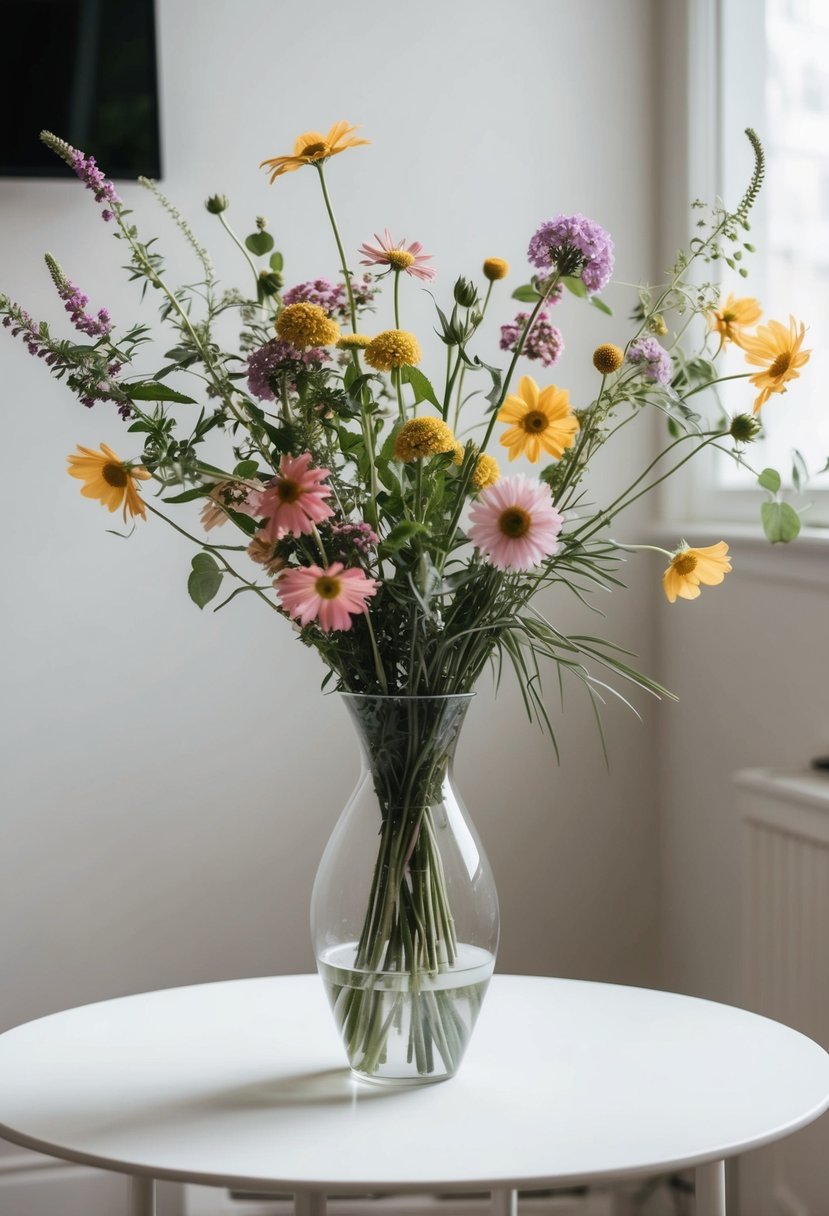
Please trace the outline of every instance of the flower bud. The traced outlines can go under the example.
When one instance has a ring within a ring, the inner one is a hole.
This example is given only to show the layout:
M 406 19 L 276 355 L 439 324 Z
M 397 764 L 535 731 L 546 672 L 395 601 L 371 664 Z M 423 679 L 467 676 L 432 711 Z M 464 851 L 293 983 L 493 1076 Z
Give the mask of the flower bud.
M 229 199 L 224 195 L 215 194 L 207 199 L 205 205 L 209 213 L 217 215 L 227 209 L 229 205 Z
M 758 417 L 751 414 L 738 414 L 732 418 L 728 434 L 738 442 L 751 442 L 757 437 L 763 427 Z
M 258 278 L 258 282 L 259 288 L 263 295 L 268 296 L 277 295 L 283 283 L 283 276 L 277 272 L 269 271 L 260 271 Z
M 477 290 L 473 284 L 461 276 L 457 280 L 454 286 L 454 298 L 458 305 L 463 307 L 470 308 L 477 302 L 478 296 Z
M 668 328 L 663 316 L 656 312 L 650 319 L 649 324 L 649 328 L 652 333 L 661 336 L 665 336 L 668 332 Z

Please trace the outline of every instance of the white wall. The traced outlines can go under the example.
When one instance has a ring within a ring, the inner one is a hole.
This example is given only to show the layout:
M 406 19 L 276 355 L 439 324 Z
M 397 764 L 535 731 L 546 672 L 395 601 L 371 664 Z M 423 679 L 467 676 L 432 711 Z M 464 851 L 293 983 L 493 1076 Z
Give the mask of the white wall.
M 6 333 L 2 333 L 4 554 L 2 613 L 4 808 L 0 822 L 0 1022 L 4 1027 L 55 1009 L 138 990 L 228 977 L 312 969 L 306 910 L 316 862 L 356 772 L 356 750 L 337 698 L 320 696 L 321 667 L 279 620 L 245 599 L 216 616 L 191 605 L 184 590 L 192 551 L 154 520 L 125 542 L 106 533 L 111 520 L 63 471 L 73 445 L 110 442 L 121 455 L 137 454 L 119 421 L 100 406 L 88 412 Z M 258 161 L 289 149 L 296 132 L 342 118 L 361 122 L 373 144 L 336 158 L 327 174 L 349 249 L 386 225 L 433 251 L 444 301 L 458 272 L 475 273 L 484 255 L 506 256 L 513 265 L 512 285 L 524 280 L 526 241 L 539 221 L 560 211 L 582 211 L 604 223 L 617 239 L 617 276 L 628 283 L 652 273 L 655 169 L 650 2 L 625 0 L 420 3 L 414 8 L 371 0 L 304 7 L 268 0 L 159 0 L 166 192 L 195 224 L 227 282 L 242 282 L 246 269 L 201 205 L 210 192 L 226 191 L 240 232 L 265 213 L 285 255 L 289 281 L 336 273 L 335 253 L 310 173 L 297 173 L 269 187 Z M 523 720 L 519 697 L 508 682 L 496 706 L 484 681 L 458 757 L 461 786 L 491 856 L 503 905 L 501 968 L 644 982 L 655 975 L 655 820 L 645 759 L 654 710 L 643 725 L 622 708 L 607 713 L 612 772 L 606 774 L 589 709 L 574 688 L 561 728 L 562 768 L 544 739 Z M 124 254 L 69 171 L 65 181 L 0 181 L 0 288 L 60 328 L 60 312 L 40 258 L 48 248 L 92 299 L 121 322 L 153 318 L 119 269 Z M 612 289 L 613 323 L 570 299 L 560 307 L 567 351 L 554 375 L 578 399 L 595 386 L 588 355 L 598 340 L 625 338 L 629 293 Z M 607 601 L 608 620 L 595 622 L 571 604 L 548 604 L 564 629 L 591 628 L 629 644 L 651 672 L 650 620 L 659 584 L 638 568 L 634 588 Z M 134 182 L 120 184 L 144 234 L 161 233 L 172 277 L 191 278 L 195 271 L 169 222 Z M 432 339 L 429 297 L 406 291 L 404 321 L 421 334 L 435 375 L 442 366 L 442 348 Z M 634 462 L 649 449 L 642 432 L 626 441 Z M 494 322 L 484 357 L 499 363 Z M 610 461 L 602 474 L 602 492 L 619 477 Z

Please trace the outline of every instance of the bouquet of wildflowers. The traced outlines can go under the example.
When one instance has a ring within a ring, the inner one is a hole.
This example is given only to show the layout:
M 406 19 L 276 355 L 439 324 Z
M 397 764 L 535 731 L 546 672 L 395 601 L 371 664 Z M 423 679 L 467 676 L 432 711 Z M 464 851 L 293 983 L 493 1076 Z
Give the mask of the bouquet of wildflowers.
M 338 230 L 326 175 L 335 158 L 369 142 L 342 122 L 297 138 L 293 153 L 264 160 L 272 184 L 300 168 L 316 174 L 338 268 L 329 277 L 287 286 L 286 267 L 263 218 L 244 239 L 232 229 L 225 196 L 208 198 L 205 208 L 238 249 L 246 287 L 221 288 L 200 237 L 150 180 L 142 183 L 172 217 L 201 267 L 197 283 L 171 284 L 156 242 L 141 238 L 132 214 L 93 159 L 46 131 L 41 137 L 89 189 L 125 255 L 130 276 L 161 304 L 158 334 L 142 323 L 119 327 L 104 307 L 97 310 L 51 253 L 45 263 L 67 315 L 60 333 L 0 295 L 2 323 L 89 408 L 119 413 L 128 456 L 80 446 L 68 463 L 84 494 L 127 520 L 158 519 L 195 544 L 187 590 L 199 608 L 253 594 L 319 652 L 327 675 L 344 692 L 410 699 L 471 692 L 488 664 L 515 669 L 529 714 L 555 735 L 541 687 L 545 668 L 576 677 L 597 702 L 609 675 L 661 694 L 659 685 L 630 666 L 626 653 L 590 633 L 565 637 L 533 602 L 544 587 L 575 595 L 589 607 L 591 591 L 614 587 L 627 550 L 608 535 L 618 515 L 707 448 L 720 448 L 740 463 L 762 427 L 761 408 L 796 378 L 807 359 L 803 324 L 761 321 L 757 300 L 719 295 L 721 263 L 743 276 L 750 212 L 763 178 L 763 149 L 749 130 L 755 161 L 749 187 L 735 208 L 699 206 L 697 233 L 658 286 L 639 286 L 628 324 L 619 324 L 601 297 L 615 266 L 613 239 L 598 223 L 580 215 L 558 215 L 541 223 L 528 241 L 529 280 L 511 291 L 520 311 L 504 315 L 498 352 L 479 353 L 475 337 L 488 310 L 505 311 L 506 261 L 488 256 L 474 276 L 458 279 L 434 310 L 446 365 L 428 376 L 417 336 L 402 327 L 406 292 L 433 285 L 437 272 L 420 242 L 399 240 L 388 230 L 353 243 Z M 411 722 L 389 715 L 374 776 L 382 812 L 380 850 L 356 966 L 430 975 L 453 962 L 452 916 L 425 815 L 442 768 L 432 749 L 411 748 Z M 564 346 L 555 312 L 569 295 L 607 313 L 608 340 L 594 351 L 595 394 L 579 403 L 549 378 Z M 649 426 L 655 410 L 666 420 L 664 449 L 610 500 L 592 501 L 585 479 L 597 452 L 641 417 Z M 666 559 L 662 582 L 668 600 L 693 599 L 732 570 L 725 542 L 698 549 L 682 542 Z M 719 355 L 731 343 L 745 351 L 754 400 L 732 417 L 716 404 Z M 352 996 L 344 1013 L 356 1057 L 381 1056 L 384 1047 L 365 996 Z M 770 540 L 790 540 L 800 527 L 796 510 L 780 498 L 780 479 L 766 469 L 764 521 Z M 201 503 L 200 528 L 180 524 L 168 508 Z M 418 1029 L 447 1051 L 451 1018 Z M 159 350 L 151 377 L 131 370 L 150 342 Z M 503 470 L 519 456 L 540 468 L 537 477 Z M 227 350 L 216 335 L 234 317 L 239 342 Z M 226 444 L 221 464 L 203 454 L 221 436 Z M 704 391 L 715 404 L 713 421 L 696 410 Z M 431 735 L 449 747 L 437 722 Z M 518 367 L 537 364 L 536 378 Z

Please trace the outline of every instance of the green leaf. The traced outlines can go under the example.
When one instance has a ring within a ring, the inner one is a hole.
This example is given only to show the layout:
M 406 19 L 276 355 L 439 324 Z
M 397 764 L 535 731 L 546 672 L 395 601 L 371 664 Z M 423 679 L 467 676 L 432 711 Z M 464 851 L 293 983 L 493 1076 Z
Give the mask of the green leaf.
M 192 558 L 192 570 L 188 580 L 188 591 L 191 598 L 197 606 L 201 609 L 216 596 L 224 575 L 215 560 L 209 553 L 202 552 Z
M 247 249 L 256 256 L 262 256 L 270 252 L 274 247 L 274 241 L 272 236 L 268 232 L 262 231 L 257 231 L 247 236 L 244 243 Z
M 441 410 L 441 405 L 437 399 L 433 386 L 427 377 L 415 367 L 408 365 L 404 365 L 401 370 L 401 376 L 403 383 L 410 384 L 414 391 L 416 404 L 426 400 Z
M 132 400 L 140 401 L 171 402 L 183 404 L 196 404 L 194 399 L 178 392 L 166 385 L 155 381 L 149 381 L 122 385 L 124 390 Z
M 188 502 L 207 495 L 213 487 L 209 484 L 190 489 L 177 495 L 163 498 L 162 502 L 176 504 Z
M 531 284 L 526 284 L 518 287 L 512 294 L 512 298 L 524 303 L 537 303 L 542 297 L 535 287 Z
M 802 453 L 795 448 L 792 452 L 792 480 L 795 490 L 799 492 L 808 481 L 809 477 L 808 467 Z
M 758 477 L 758 485 L 772 493 L 777 493 L 781 487 L 781 476 L 774 468 L 766 467 Z
M 590 304 L 605 314 L 611 316 L 613 315 L 612 310 L 601 298 L 596 295 L 590 295 Z
M 588 292 L 586 287 L 581 278 L 570 276 L 563 276 L 561 280 L 569 291 L 576 296 L 580 298 L 588 298 Z
M 234 474 L 242 479 L 249 480 L 255 478 L 259 472 L 256 460 L 244 460 L 237 464 L 234 470 Z
M 389 553 L 396 552 L 414 536 L 427 530 L 423 524 L 413 520 L 403 519 L 398 522 L 384 539 L 381 546 L 382 550 Z
M 274 252 L 269 260 L 269 264 L 272 271 L 278 273 L 282 271 L 284 266 L 284 259 L 282 253 L 278 252 Z
M 783 542 L 787 543 L 795 539 L 800 531 L 801 525 L 799 516 L 796 510 L 788 503 L 771 501 L 763 503 L 761 507 L 761 520 L 767 539 L 773 543 Z

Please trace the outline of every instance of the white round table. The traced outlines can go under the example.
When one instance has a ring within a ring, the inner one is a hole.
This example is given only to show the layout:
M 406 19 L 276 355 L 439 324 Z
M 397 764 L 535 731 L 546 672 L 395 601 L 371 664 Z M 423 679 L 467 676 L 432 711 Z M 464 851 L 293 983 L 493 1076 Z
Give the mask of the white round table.
M 489 1190 L 499 1216 L 515 1211 L 517 1190 L 594 1183 L 696 1167 L 698 1216 L 722 1216 L 725 1210 L 724 1159 L 787 1135 L 813 1120 L 829 1106 L 829 1057 L 819 1045 L 792 1029 L 740 1009 L 659 991 L 587 982 L 496 974 L 458 1076 L 446 1082 L 402 1090 L 356 1081 L 348 1068 L 318 976 L 298 975 L 215 983 L 152 992 L 71 1009 L 19 1026 L 0 1036 L 0 1137 L 54 1156 L 131 1175 L 129 1216 L 152 1216 L 155 1178 L 295 1194 L 298 1214 L 321 1216 L 328 1192 Z

